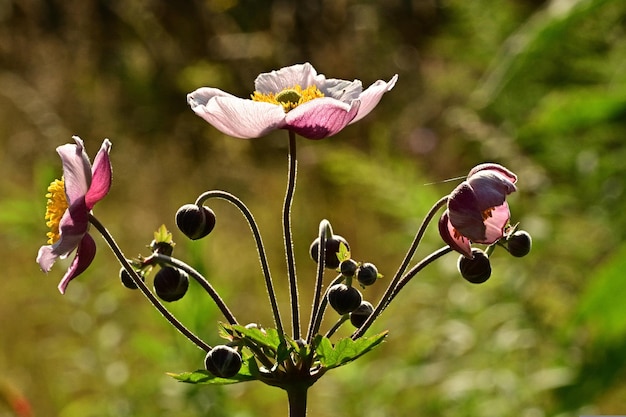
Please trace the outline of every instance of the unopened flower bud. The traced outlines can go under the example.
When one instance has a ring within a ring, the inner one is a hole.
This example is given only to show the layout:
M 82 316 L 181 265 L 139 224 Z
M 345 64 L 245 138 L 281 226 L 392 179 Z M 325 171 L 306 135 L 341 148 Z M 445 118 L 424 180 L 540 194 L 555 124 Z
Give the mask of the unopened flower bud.
M 459 257 L 458 264 L 458 269 L 462 276 L 468 281 L 472 283 L 479 284 L 489 280 L 491 273 L 491 268 L 489 258 L 482 250 L 476 248 L 472 248 L 473 259 L 469 259 L 464 256 Z
M 343 315 L 351 312 L 358 308 L 362 300 L 362 295 L 356 288 L 342 284 L 334 284 L 329 290 L 327 296 L 328 302 L 334 310 L 341 315 Z
M 339 253 L 340 245 L 342 242 L 348 251 L 350 250 L 349 244 L 342 236 L 336 235 L 332 235 L 331 237 L 326 239 L 325 252 L 325 267 L 329 269 L 335 269 L 339 267 L 340 263 L 337 253 Z M 318 236 L 310 246 L 310 256 L 316 263 L 318 260 L 320 240 Z
M 178 300 L 186 294 L 189 285 L 188 274 L 179 269 L 167 266 L 169 267 L 163 267 L 155 274 L 153 285 L 156 293 L 163 301 L 172 302 Z
M 341 262 L 339 266 L 341 274 L 346 277 L 353 277 L 356 272 L 358 267 L 358 263 L 352 259 L 348 259 L 341 261 Z
M 507 248 L 510 254 L 516 257 L 522 257 L 526 255 L 530 252 L 532 245 L 532 239 L 529 233 L 525 231 L 521 230 L 517 231 L 507 238 Z
M 350 320 L 353 326 L 357 327 L 357 328 L 361 327 L 373 312 L 374 310 L 372 304 L 367 301 L 362 301 L 360 305 L 355 310 L 350 313 Z
M 179 229 L 190 239 L 195 240 L 202 238 L 209 234 L 213 229 L 216 222 L 216 218 L 214 212 L 209 208 L 205 206 L 200 206 L 193 204 L 186 204 L 179 208 L 176 214 L 176 223 Z
M 208 352 L 205 358 L 205 366 L 208 371 L 217 377 L 226 378 L 230 378 L 237 375 L 242 365 L 242 359 L 239 353 L 234 348 L 224 345 L 216 346 Z
M 129 289 L 138 289 L 138 287 L 133 279 L 126 269 L 122 267 L 119 273 L 121 281 L 124 286 Z M 143 276 L 141 275 L 140 274 L 141 280 L 145 280 Z
M 378 278 L 378 271 L 375 265 L 371 263 L 363 263 L 359 268 L 356 274 L 357 275 L 357 279 L 362 286 L 368 286 L 374 284 Z

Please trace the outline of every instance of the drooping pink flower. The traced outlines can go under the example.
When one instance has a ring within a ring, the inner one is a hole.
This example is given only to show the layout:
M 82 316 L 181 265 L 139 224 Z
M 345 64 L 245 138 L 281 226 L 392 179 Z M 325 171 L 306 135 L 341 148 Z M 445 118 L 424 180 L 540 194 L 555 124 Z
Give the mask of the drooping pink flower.
M 323 74 L 318 74 L 311 64 L 305 63 L 282 68 L 268 73 L 260 74 L 255 81 L 255 89 L 251 99 L 243 99 L 215 88 L 202 87 L 187 95 L 187 100 L 193 111 L 223 133 L 240 138 L 254 138 L 262 136 L 276 129 L 287 129 L 309 139 L 320 139 L 336 134 L 348 125 L 360 120 L 372 111 L 384 94 L 393 88 L 397 80 L 397 74 L 387 82 L 378 80 L 364 91 L 360 80 L 349 81 L 337 79 L 327 79 Z
M 449 196 L 446 210 L 439 221 L 439 231 L 442 238 L 448 245 L 468 258 L 472 258 L 471 243 L 491 244 L 503 237 L 505 228 L 510 220 L 510 214 L 506 196 L 515 191 L 516 187 L 517 176 L 512 172 L 498 164 L 486 163 L 474 167 L 469 173 L 466 180 L 457 186 Z
M 76 249 L 76 254 L 70 266 L 58 286 L 60 292 L 64 293 L 70 281 L 82 273 L 91 263 L 95 257 L 96 249 L 94 240 L 88 233 L 90 212 L 95 205 L 107 195 L 111 185 L 112 170 L 109 158 L 111 143 L 108 139 L 104 140 L 92 166 L 84 148 L 83 140 L 74 135 L 75 144 L 66 144 L 58 147 L 57 151 L 61 158 L 63 166 L 63 179 L 53 181 L 49 188 L 46 216 L 47 224 L 50 228 L 48 245 L 42 246 L 38 251 L 37 261 L 44 272 L 49 272 L 58 258 L 64 259 Z

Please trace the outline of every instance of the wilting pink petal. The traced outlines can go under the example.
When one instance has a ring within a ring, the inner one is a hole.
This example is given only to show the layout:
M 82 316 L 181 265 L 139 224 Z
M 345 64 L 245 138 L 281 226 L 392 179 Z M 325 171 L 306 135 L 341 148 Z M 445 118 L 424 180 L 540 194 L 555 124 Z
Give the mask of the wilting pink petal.
M 57 147 L 57 151 L 61 158 L 63 166 L 63 174 L 65 185 L 65 189 L 68 202 L 70 204 L 75 200 L 84 196 L 88 189 L 91 181 L 91 165 L 87 154 L 85 153 L 83 141 L 78 137 L 74 136 L 75 144 L 68 144 Z
M 438 224 L 440 235 L 446 244 L 447 244 L 454 250 L 462 254 L 468 258 L 473 259 L 470 241 L 462 235 L 457 232 L 449 221 L 448 213 L 446 210 L 440 219 Z
M 374 83 L 359 96 L 359 100 L 361 101 L 361 105 L 355 118 L 349 123 L 351 124 L 360 120 L 369 114 L 377 105 L 385 93 L 391 91 L 397 82 L 398 75 L 394 75 L 389 82 L 379 80 Z
M 299 106 L 287 113 L 286 118 L 286 124 L 285 128 L 294 132 L 308 139 L 319 139 L 334 135 L 348 125 L 358 112 L 360 102 L 356 100 L 352 101 L 350 105 L 331 98 L 325 97 L 310 101 Z
M 90 187 L 85 196 L 86 209 L 91 210 L 95 204 L 104 198 L 108 193 L 111 186 L 112 170 L 109 157 L 111 142 L 107 139 L 105 139 L 94 161 L 92 169 L 92 178 Z
M 69 283 L 72 280 L 86 270 L 92 262 L 96 253 L 96 246 L 94 240 L 89 234 L 85 234 L 77 248 L 76 254 L 68 270 L 60 282 L 58 286 L 59 291 L 64 294 Z
M 510 213 L 508 204 L 505 202 L 501 205 L 495 208 L 490 212 L 491 216 L 485 220 L 485 239 L 481 241 L 476 239 L 476 243 L 490 244 L 494 243 L 504 235 L 504 231 L 510 219 Z

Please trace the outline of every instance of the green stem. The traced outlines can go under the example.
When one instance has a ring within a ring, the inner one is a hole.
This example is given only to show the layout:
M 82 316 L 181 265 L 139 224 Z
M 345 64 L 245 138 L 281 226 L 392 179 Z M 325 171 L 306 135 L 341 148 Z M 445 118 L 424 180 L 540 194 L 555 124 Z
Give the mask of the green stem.
M 207 200 L 211 198 L 219 198 L 229 202 L 238 208 L 246 219 L 253 234 L 255 241 L 261 265 L 262 270 L 265 280 L 266 287 L 279 337 L 284 340 L 284 330 L 271 275 L 263 241 L 257 224 L 251 212 L 245 204 L 237 197 L 227 192 L 218 190 L 213 190 L 201 194 L 197 199 L 195 204 L 200 206 Z
M 207 352 L 213 348 L 188 329 L 166 309 L 163 305 L 149 289 L 130 264 L 124 255 L 112 236 L 104 226 L 90 213 L 89 221 L 101 234 L 122 266 L 129 274 L 134 282 L 144 295 L 159 312 L 182 334 L 197 346 Z
M 319 239 L 317 266 L 317 275 L 313 300 L 310 322 L 306 340 L 309 344 L 314 336 L 315 328 L 316 319 L 320 305 L 320 301 L 322 289 L 325 266 L 326 252 L 326 240 L 330 224 L 327 220 L 320 221 L 318 237 Z
M 308 386 L 301 384 L 293 384 L 286 388 L 288 397 L 289 409 L 289 417 L 305 417 L 307 413 L 307 396 Z
M 288 273 L 290 292 L 290 299 L 292 311 L 292 323 L 293 339 L 296 340 L 300 339 L 300 325 L 299 310 L 298 291 L 295 262 L 293 248 L 293 241 L 291 227 L 291 208 L 295 189 L 297 173 L 296 142 L 296 134 L 289 130 L 289 159 L 288 182 L 283 209 L 283 227 L 284 241 Z
M 421 225 L 416 234 L 413 241 L 402 262 L 374 311 L 361 327 L 353 333 L 352 338 L 355 340 L 363 335 L 371 325 L 387 306 L 394 291 L 412 259 L 423 237 L 428 226 L 434 217 L 438 210 L 446 205 L 448 200 L 448 196 L 443 197 L 433 205 L 423 220 Z

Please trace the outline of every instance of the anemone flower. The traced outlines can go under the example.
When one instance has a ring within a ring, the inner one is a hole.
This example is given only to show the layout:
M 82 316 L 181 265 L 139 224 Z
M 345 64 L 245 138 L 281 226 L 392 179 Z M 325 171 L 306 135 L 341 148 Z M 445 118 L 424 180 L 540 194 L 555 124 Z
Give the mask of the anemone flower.
M 49 272 L 57 259 L 63 259 L 76 249 L 76 254 L 70 266 L 58 286 L 59 291 L 64 294 L 68 284 L 89 266 L 95 257 L 96 249 L 94 240 L 88 233 L 90 212 L 97 202 L 104 198 L 110 189 L 112 172 L 109 156 L 111 143 L 108 139 L 104 140 L 92 166 L 84 148 L 83 140 L 74 135 L 75 144 L 66 144 L 58 147 L 57 151 L 61 158 L 63 166 L 63 178 L 52 182 L 48 189 L 48 198 L 45 218 L 50 229 L 47 235 L 49 245 L 42 246 L 39 250 L 37 261 L 44 272 Z
M 372 111 L 384 94 L 393 88 L 397 80 L 397 74 L 387 82 L 379 79 L 364 91 L 360 80 L 351 81 L 336 79 L 327 79 L 323 74 L 318 74 L 311 64 L 305 63 L 282 68 L 268 73 L 260 74 L 255 81 L 255 90 L 250 99 L 242 99 L 215 88 L 203 87 L 187 95 L 187 100 L 193 111 L 223 133 L 238 138 L 255 138 L 277 129 L 286 129 L 309 139 L 320 139 L 336 134 L 348 125 L 360 120 Z
M 475 166 L 469 173 L 466 180 L 457 186 L 448 198 L 447 209 L 443 214 L 439 222 L 439 231 L 442 238 L 448 245 L 468 258 L 472 258 L 471 243 L 491 244 L 503 237 L 505 228 L 510 220 L 510 214 L 506 196 L 516 190 L 517 176 L 507 169 L 497 164 L 488 163 Z

